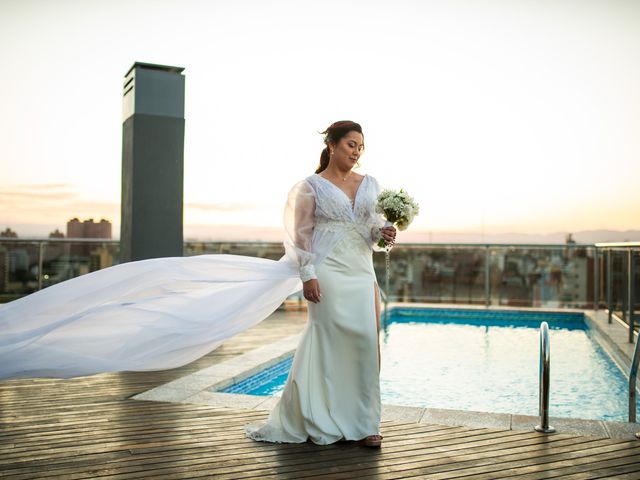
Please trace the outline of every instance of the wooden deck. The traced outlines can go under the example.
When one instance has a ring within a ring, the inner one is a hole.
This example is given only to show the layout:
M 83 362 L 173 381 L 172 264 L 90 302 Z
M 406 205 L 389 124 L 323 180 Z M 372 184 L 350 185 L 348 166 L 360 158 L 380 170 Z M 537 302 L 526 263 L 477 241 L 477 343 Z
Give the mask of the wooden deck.
M 304 316 L 278 313 L 255 327 L 237 336 L 212 353 L 183 368 L 160 372 L 105 374 L 69 380 L 16 380 L 0 382 L 0 477 L 13 479 L 60 478 L 72 479 L 119 478 L 210 478 L 355 479 L 453 478 L 478 479 L 514 478 L 521 479 L 555 478 L 566 479 L 609 478 L 640 479 L 640 442 L 556 434 L 546 436 L 536 433 L 384 421 L 380 430 L 385 439 L 381 449 L 368 449 L 350 441 L 322 447 L 311 444 L 273 444 L 254 442 L 244 436 L 243 424 L 266 418 L 267 412 L 132 400 L 131 396 L 215 363 L 229 359 L 265 343 L 300 332 L 304 324 Z

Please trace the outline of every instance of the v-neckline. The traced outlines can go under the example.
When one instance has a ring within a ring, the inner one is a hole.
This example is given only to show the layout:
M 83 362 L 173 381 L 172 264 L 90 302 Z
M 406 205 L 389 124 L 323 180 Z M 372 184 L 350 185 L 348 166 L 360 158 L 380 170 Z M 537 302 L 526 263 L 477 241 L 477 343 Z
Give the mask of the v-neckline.
M 337 189 L 348 199 L 351 205 L 351 211 L 353 212 L 355 209 L 355 205 L 360 189 L 366 178 L 368 174 L 364 174 L 356 190 L 354 198 L 352 200 L 346 192 L 333 182 L 319 174 L 314 174 L 316 175 L 335 187 Z

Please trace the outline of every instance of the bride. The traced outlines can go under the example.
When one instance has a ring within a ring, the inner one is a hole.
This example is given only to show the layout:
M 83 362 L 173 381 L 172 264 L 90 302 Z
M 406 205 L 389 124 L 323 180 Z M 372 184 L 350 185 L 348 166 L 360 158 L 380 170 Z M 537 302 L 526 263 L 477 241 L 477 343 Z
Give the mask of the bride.
M 305 298 L 309 301 L 308 322 L 296 351 L 283 393 L 264 425 L 245 425 L 245 434 L 252 439 L 273 442 L 305 442 L 309 437 L 315 444 L 328 444 L 341 440 L 364 440 L 366 446 L 379 446 L 382 438 L 379 431 L 381 405 L 379 379 L 380 355 L 378 339 L 379 327 L 379 294 L 372 262 L 372 252 L 381 236 L 391 245 L 395 238 L 395 227 L 379 228 L 382 220 L 374 211 L 380 187 L 373 177 L 352 172 L 364 148 L 362 129 L 356 122 L 342 121 L 333 124 L 324 132 L 326 148 L 322 151 L 320 165 L 314 174 L 297 184 L 290 193 L 286 212 L 293 217 L 292 240 L 287 246 L 298 260 Z M 285 223 L 291 222 L 285 215 Z
M 317 172 L 296 184 L 290 192 L 285 210 L 285 254 L 279 261 L 238 255 L 204 255 L 150 259 L 125 263 L 89 273 L 51 286 L 0 307 L 0 379 L 39 377 L 68 378 L 107 372 L 164 370 L 179 367 L 202 357 L 233 336 L 267 318 L 290 295 L 302 289 L 309 304 L 309 318 L 283 393 L 264 426 L 247 425 L 244 432 L 253 439 L 278 442 L 304 442 L 309 438 L 317 444 L 364 439 L 366 445 L 379 446 L 380 397 L 379 386 L 379 299 L 371 252 L 380 249 L 376 242 L 382 237 L 388 245 L 394 244 L 395 228 L 381 228 L 383 220 L 374 210 L 380 187 L 373 177 L 352 172 L 364 148 L 362 130 L 359 124 L 345 120 L 332 124 L 325 132 L 325 145 Z

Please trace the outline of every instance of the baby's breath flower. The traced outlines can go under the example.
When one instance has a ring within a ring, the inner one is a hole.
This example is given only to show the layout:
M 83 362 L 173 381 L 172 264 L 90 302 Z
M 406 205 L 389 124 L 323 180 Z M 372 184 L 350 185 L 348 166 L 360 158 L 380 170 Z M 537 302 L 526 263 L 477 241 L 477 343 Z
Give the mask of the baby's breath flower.
M 388 189 L 384 189 L 377 198 L 376 212 L 384 215 L 386 219 L 396 225 L 399 230 L 406 230 L 415 217 L 419 212 L 419 205 L 402 189 L 398 192 Z M 378 244 L 381 248 L 385 246 L 383 238 Z

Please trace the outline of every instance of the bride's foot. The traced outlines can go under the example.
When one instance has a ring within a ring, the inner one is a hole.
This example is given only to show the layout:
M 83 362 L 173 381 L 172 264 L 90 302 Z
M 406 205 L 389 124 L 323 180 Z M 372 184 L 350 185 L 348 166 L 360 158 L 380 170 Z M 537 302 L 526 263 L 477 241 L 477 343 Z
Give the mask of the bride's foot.
M 384 438 L 380 435 L 370 435 L 372 436 L 367 436 L 364 440 L 364 445 L 368 447 L 379 447 L 381 446 L 382 438 Z

